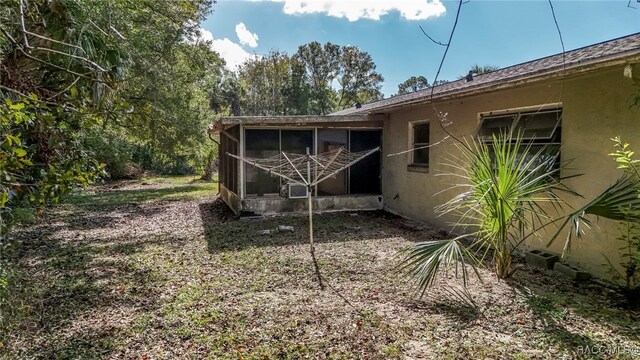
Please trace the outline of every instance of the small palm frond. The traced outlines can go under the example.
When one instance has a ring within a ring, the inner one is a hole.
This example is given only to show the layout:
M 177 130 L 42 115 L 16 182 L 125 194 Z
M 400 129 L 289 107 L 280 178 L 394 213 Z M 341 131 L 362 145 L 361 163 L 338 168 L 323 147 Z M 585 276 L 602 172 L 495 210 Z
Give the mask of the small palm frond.
M 591 227 L 591 222 L 586 215 L 592 215 L 609 219 L 621 221 L 627 220 L 636 221 L 640 221 L 640 213 L 637 211 L 633 212 L 625 211 L 625 209 L 629 209 L 640 210 L 640 183 L 637 178 L 631 175 L 626 174 L 621 177 L 613 184 L 590 202 L 568 215 L 566 219 L 546 246 L 552 245 L 567 226 L 571 226 L 564 245 L 564 251 L 570 249 L 573 236 L 580 238 L 583 233 L 583 227 Z
M 433 286 L 440 271 L 453 269 L 456 277 L 461 275 L 465 288 L 467 284 L 469 277 L 467 265 L 470 265 L 477 277 L 482 280 L 476 266 L 480 262 L 475 256 L 456 239 L 440 240 L 417 243 L 405 249 L 400 253 L 405 256 L 397 267 L 398 271 L 406 274 L 415 279 L 417 291 L 420 297 L 424 296 L 425 292 L 429 287 Z

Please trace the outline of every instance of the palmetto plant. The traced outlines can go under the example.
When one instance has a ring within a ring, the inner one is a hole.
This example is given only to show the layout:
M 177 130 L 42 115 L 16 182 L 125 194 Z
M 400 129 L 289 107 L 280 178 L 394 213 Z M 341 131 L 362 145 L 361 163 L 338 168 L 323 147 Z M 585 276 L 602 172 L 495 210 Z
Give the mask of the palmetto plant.
M 621 274 L 608 258 L 606 259 L 614 274 L 614 278 L 623 278 L 626 286 L 623 291 L 631 307 L 640 307 L 640 167 L 640 160 L 634 157 L 635 153 L 630 149 L 629 144 L 623 142 L 620 138 L 611 139 L 614 143 L 615 151 L 609 155 L 613 157 L 623 173 L 614 183 L 585 205 L 568 215 L 565 221 L 549 242 L 549 246 L 557 239 L 564 228 L 570 226 L 565 242 L 563 254 L 570 250 L 573 237 L 579 238 L 583 235 L 586 229 L 592 227 L 591 217 L 602 217 L 619 222 L 621 233 L 618 239 L 625 245 L 619 249 L 622 261 L 620 264 L 625 271 Z
M 418 243 L 404 250 L 404 257 L 398 269 L 415 278 L 420 296 L 433 284 L 440 270 L 451 269 L 461 275 L 465 285 L 468 279 L 467 263 L 478 276 L 477 266 L 481 266 L 488 257 L 498 278 L 508 278 L 512 273 L 512 253 L 516 247 L 543 225 L 553 222 L 548 211 L 562 205 L 562 200 L 556 195 L 560 191 L 571 191 L 559 183 L 559 152 L 547 146 L 535 149 L 530 142 L 525 142 L 520 135 L 500 134 L 492 137 L 492 141 L 487 143 L 479 139 L 467 140 L 456 144 L 460 155 L 453 156 L 443 164 L 449 171 L 445 174 L 460 180 L 450 187 L 460 194 L 435 209 L 442 215 L 452 214 L 458 217 L 453 233 L 462 233 L 453 239 Z M 463 239 L 471 239 L 469 243 L 464 243 Z M 543 206 L 543 202 L 553 206 Z

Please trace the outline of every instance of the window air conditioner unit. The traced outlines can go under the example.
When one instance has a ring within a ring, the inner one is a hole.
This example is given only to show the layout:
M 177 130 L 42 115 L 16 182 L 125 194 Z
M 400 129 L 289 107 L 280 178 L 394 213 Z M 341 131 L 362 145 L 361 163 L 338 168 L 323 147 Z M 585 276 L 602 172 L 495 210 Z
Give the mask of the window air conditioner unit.
M 289 183 L 288 185 L 288 189 L 287 193 L 289 199 L 297 199 L 306 198 L 309 196 L 308 192 L 308 188 L 306 185 L 298 183 Z

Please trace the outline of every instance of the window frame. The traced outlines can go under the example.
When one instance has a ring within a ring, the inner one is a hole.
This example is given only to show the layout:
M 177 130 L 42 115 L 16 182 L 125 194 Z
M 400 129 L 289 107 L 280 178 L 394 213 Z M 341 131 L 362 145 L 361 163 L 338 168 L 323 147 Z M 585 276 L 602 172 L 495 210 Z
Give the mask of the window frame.
M 559 153 L 557 166 L 560 170 L 561 143 L 562 137 L 562 121 L 564 113 L 562 103 L 550 104 L 512 109 L 493 111 L 489 112 L 479 113 L 478 116 L 479 121 L 476 133 L 478 140 L 488 144 L 493 143 L 491 135 L 483 134 L 483 124 L 487 119 L 512 116 L 514 117 L 508 130 L 514 135 L 514 130 L 525 129 L 523 124 L 521 128 L 521 120 L 527 116 L 532 114 L 547 113 L 551 113 L 555 112 L 560 114 L 549 136 L 541 137 L 535 137 L 531 136 L 521 138 L 526 142 L 530 143 L 533 149 L 542 146 L 553 147 L 557 147 Z
M 523 137 L 523 140 L 532 141 L 536 144 L 543 145 L 560 145 L 560 141 L 552 141 L 559 128 L 561 132 L 562 126 L 563 108 L 561 103 L 556 104 L 552 104 L 512 109 L 494 111 L 479 113 L 478 116 L 478 127 L 476 132 L 478 139 L 486 143 L 492 143 L 492 138 L 488 135 L 483 135 L 483 124 L 487 119 L 503 117 L 514 116 L 514 118 L 509 128 L 510 132 L 519 127 L 521 119 L 528 115 L 542 113 L 560 112 L 560 114 L 553 129 L 550 136 L 533 138 L 534 137 Z
M 431 143 L 431 137 L 430 120 L 421 120 L 413 121 L 409 122 L 408 131 L 408 147 L 412 150 L 409 152 L 407 168 L 408 171 L 423 172 L 428 172 L 430 165 L 430 153 L 429 148 L 426 148 L 427 152 L 427 163 L 416 163 L 415 156 L 415 151 L 416 147 L 420 147 L 429 146 Z M 415 135 L 416 130 L 416 126 L 420 126 L 422 125 L 426 125 L 428 130 L 428 137 L 427 142 L 416 142 Z

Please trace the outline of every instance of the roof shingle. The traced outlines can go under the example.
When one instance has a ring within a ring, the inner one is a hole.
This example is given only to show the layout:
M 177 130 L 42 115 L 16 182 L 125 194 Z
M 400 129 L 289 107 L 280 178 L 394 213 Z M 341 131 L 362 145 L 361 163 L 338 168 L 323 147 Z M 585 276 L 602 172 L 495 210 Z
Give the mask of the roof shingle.
M 511 66 L 481 75 L 476 75 L 473 80 L 468 82 L 464 79 L 443 84 L 433 88 L 433 99 L 447 96 L 456 95 L 497 85 L 525 79 L 583 66 L 589 64 L 593 64 L 640 54 L 640 33 L 634 34 L 581 48 L 558 54 Z M 392 97 L 375 102 L 362 105 L 361 108 L 348 108 L 329 115 L 337 115 L 366 114 L 401 105 L 431 100 L 432 87 L 416 92 Z

